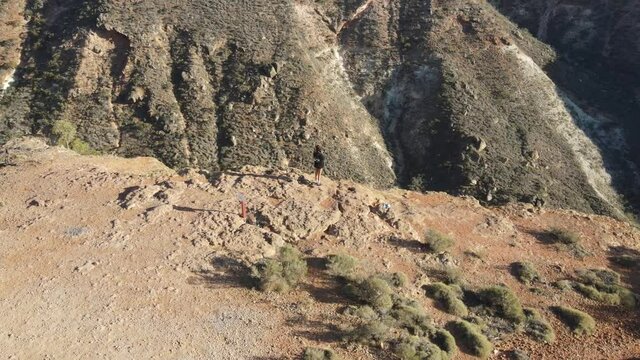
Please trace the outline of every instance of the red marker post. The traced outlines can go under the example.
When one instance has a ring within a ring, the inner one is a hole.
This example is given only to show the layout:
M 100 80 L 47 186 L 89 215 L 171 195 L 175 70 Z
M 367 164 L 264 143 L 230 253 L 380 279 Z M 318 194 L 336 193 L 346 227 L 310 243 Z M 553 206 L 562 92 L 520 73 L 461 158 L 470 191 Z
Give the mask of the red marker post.
M 241 217 L 244 219 L 246 219 L 247 213 L 246 198 L 243 193 L 238 193 L 238 201 L 240 202 L 241 208 Z

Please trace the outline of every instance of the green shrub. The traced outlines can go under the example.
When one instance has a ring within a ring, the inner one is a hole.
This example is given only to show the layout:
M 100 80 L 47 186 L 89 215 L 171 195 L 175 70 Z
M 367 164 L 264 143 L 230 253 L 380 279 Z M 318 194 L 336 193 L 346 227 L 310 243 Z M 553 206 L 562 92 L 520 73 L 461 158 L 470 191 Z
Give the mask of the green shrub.
M 57 145 L 62 145 L 69 148 L 71 143 L 76 136 L 76 128 L 75 124 L 65 120 L 57 120 L 53 125 L 51 130 L 51 134 L 54 140 Z
M 297 249 L 289 245 L 286 245 L 280 248 L 279 258 L 283 265 L 283 277 L 292 287 L 302 280 L 307 273 L 307 264 L 302 255 Z
M 70 143 L 70 149 L 82 155 L 97 155 L 98 153 L 97 151 L 91 148 L 89 144 L 77 138 Z
M 396 322 L 396 326 L 406 329 L 412 334 L 415 335 L 423 336 L 430 332 L 432 327 L 430 318 L 427 315 L 423 308 L 417 302 L 404 298 L 406 299 L 397 300 L 389 314 Z
M 629 290 L 621 287 L 618 290 L 618 295 L 620 299 L 620 305 L 627 308 L 634 308 L 638 307 L 639 302 L 640 302 L 637 295 Z
M 455 242 L 449 237 L 434 230 L 428 230 L 425 239 L 425 243 L 431 252 L 437 253 L 442 252 L 451 247 Z
M 430 342 L 429 340 L 415 336 L 406 336 L 396 345 L 395 352 L 399 359 L 404 360 L 444 360 L 449 358 L 447 354 L 442 351 L 438 346 Z
M 612 305 L 616 305 L 620 304 L 620 298 L 617 293 L 612 293 L 602 292 L 593 286 L 585 285 L 581 283 L 575 283 L 575 290 L 584 296 L 592 300 Z
M 395 273 L 391 273 L 379 274 L 378 277 L 386 281 L 390 286 L 398 288 L 402 288 L 406 286 L 409 282 L 407 277 L 404 273 L 398 272 L 393 272 Z
M 553 283 L 553 285 L 557 288 L 563 291 L 573 290 L 573 285 L 572 281 L 568 280 L 560 280 Z
M 555 340 L 555 334 L 553 329 L 549 323 L 534 309 L 524 309 L 525 315 L 526 315 L 525 332 L 529 335 L 535 340 L 540 342 L 549 343 L 553 343 Z
M 567 250 L 571 252 L 575 257 L 579 258 L 583 258 L 592 254 L 583 247 L 580 243 L 580 237 L 578 234 L 566 229 L 560 228 L 552 228 L 547 232 L 549 235 L 553 243 L 555 243 L 558 248 L 562 250 Z
M 360 301 L 371 306 L 374 309 L 381 312 L 387 312 L 393 305 L 392 295 L 393 293 L 392 289 L 386 280 L 380 278 L 377 276 L 370 276 L 369 278 L 348 285 L 347 290 L 350 294 Z
M 521 305 L 518 299 L 509 288 L 502 286 L 494 286 L 483 289 L 478 292 L 478 296 L 484 305 L 493 311 L 493 313 L 505 319 L 513 321 L 517 323 L 521 323 L 526 319 Z
M 264 291 L 285 292 L 296 286 L 303 279 L 307 272 L 307 264 L 298 250 L 288 245 L 281 247 L 277 259 L 265 259 L 253 267 L 253 276 L 257 278 L 259 282 L 260 289 Z
M 470 354 L 484 359 L 489 357 L 493 351 L 493 346 L 485 336 L 480 331 L 476 326 L 463 320 L 459 320 L 448 323 L 451 329 L 453 334 L 458 341 Z
M 306 348 L 303 355 L 302 360 L 337 360 L 338 358 L 336 354 L 332 350 L 328 349 L 312 348 Z
M 554 242 L 563 244 L 567 245 L 576 244 L 580 242 L 580 236 L 574 232 L 567 229 L 555 227 L 548 230 L 548 234 L 550 235 Z
M 453 336 L 449 331 L 442 329 L 435 329 L 429 336 L 430 341 L 439 347 L 443 352 L 447 354 L 449 358 L 453 358 L 453 357 L 458 350 L 455 340 Z
M 607 269 L 589 269 L 585 270 L 579 270 L 577 273 L 578 282 L 574 287 L 577 292 L 590 299 L 612 305 L 621 305 L 630 308 L 636 308 L 638 301 L 637 296 L 629 290 L 621 286 L 620 275 L 614 271 Z
M 596 325 L 595 320 L 588 314 L 572 308 L 560 306 L 556 306 L 551 308 L 554 313 L 577 335 L 591 335 L 595 331 Z
M 379 318 L 378 313 L 369 306 L 365 305 L 363 306 L 354 306 L 347 309 L 347 314 L 355 316 L 365 321 L 369 321 L 374 320 Z
M 512 269 L 514 274 L 519 281 L 527 285 L 535 281 L 540 281 L 540 276 L 534 266 L 529 262 L 516 262 L 512 264 Z
M 358 263 L 357 259 L 351 256 L 344 254 L 339 254 L 335 255 L 329 255 L 328 260 L 327 267 L 330 274 L 340 277 L 344 278 L 348 278 L 352 276 L 356 268 Z
M 468 310 L 465 304 L 457 297 L 457 293 L 450 287 L 442 283 L 435 283 L 425 285 L 426 295 L 439 302 L 440 304 L 447 313 L 458 316 L 463 317 L 468 315 Z
M 591 285 L 601 290 L 612 289 L 616 286 L 620 286 L 620 275 L 614 271 L 607 269 L 584 269 L 576 271 L 578 281 L 586 285 Z
M 390 328 L 382 320 L 374 320 L 360 325 L 346 333 L 346 340 L 353 341 L 373 346 L 377 346 L 385 342 L 389 339 L 389 334 Z

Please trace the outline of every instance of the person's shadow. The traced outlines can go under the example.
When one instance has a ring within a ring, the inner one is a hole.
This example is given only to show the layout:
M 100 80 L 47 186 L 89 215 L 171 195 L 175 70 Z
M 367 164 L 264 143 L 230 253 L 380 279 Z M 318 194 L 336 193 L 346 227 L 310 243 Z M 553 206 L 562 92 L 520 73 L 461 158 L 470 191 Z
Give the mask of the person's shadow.
M 173 209 L 178 211 L 189 212 L 207 212 L 214 213 L 212 212 L 231 214 L 237 214 L 234 212 L 227 211 L 215 209 L 208 209 L 192 208 L 190 207 L 173 205 Z

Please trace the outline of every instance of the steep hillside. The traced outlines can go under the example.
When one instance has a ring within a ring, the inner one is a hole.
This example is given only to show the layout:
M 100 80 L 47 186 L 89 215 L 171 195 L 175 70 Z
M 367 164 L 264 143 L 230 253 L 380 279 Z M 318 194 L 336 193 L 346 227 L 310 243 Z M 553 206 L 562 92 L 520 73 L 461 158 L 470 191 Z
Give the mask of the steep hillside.
M 589 299 L 579 293 L 582 269 L 613 269 L 620 275 L 618 291 L 640 291 L 640 231 L 628 224 L 605 217 L 569 211 L 543 211 L 522 203 L 500 208 L 484 208 L 471 198 L 458 198 L 442 193 L 424 194 L 396 189 L 381 191 L 348 181 L 324 181 L 320 187 L 309 182 L 310 175 L 293 169 L 271 170 L 255 167 L 215 174 L 210 181 L 196 171 L 179 175 L 154 159 L 81 156 L 60 147 L 48 147 L 39 139 L 14 140 L 1 149 L 0 174 L 0 350 L 10 358 L 84 358 L 299 359 L 306 347 L 332 348 L 345 359 L 394 359 L 399 335 L 390 330 L 383 341 L 370 345 L 349 341 L 348 330 L 362 321 L 352 310 L 362 304 L 348 295 L 343 282 L 325 269 L 328 254 L 350 254 L 360 260 L 362 276 L 400 272 L 408 277 L 396 290 L 394 298 L 408 301 L 390 311 L 392 317 L 403 309 L 424 309 L 418 318 L 436 328 L 452 330 L 459 349 L 453 351 L 455 360 L 473 358 L 461 337 L 451 328 L 453 321 L 462 317 L 478 324 L 496 350 L 490 353 L 493 359 L 511 359 L 515 350 L 534 359 L 631 359 L 640 354 L 638 310 Z M 310 270 L 299 285 L 287 294 L 256 291 L 249 267 L 265 257 L 272 257 L 287 243 L 301 250 Z M 537 321 L 517 325 L 477 303 L 483 288 L 501 284 L 509 288 L 522 306 L 539 312 Z M 457 316 L 427 297 L 425 290 L 438 281 L 447 281 L 465 293 L 460 296 L 469 314 Z M 593 335 L 575 336 L 552 310 L 556 305 L 573 307 L 593 315 L 596 326 Z M 566 247 L 549 243 L 548 231 L 554 226 L 575 233 L 578 242 Z M 423 243 L 426 230 L 435 231 L 453 240 L 450 247 L 433 252 Z M 522 284 L 511 274 L 517 261 L 528 261 L 539 275 Z M 548 344 L 534 340 L 545 324 L 556 333 Z M 246 221 L 239 216 L 238 194 L 248 199 L 249 215 Z
M 640 144 L 636 139 L 640 126 L 637 115 L 640 109 L 640 4 L 634 0 L 616 1 L 529 1 L 505 0 L 491 2 L 517 24 L 527 29 L 540 40 L 553 46 L 560 54 L 560 58 L 547 69 L 556 84 L 570 94 L 591 118 L 578 124 L 601 146 L 609 171 L 628 172 L 629 167 L 640 167 Z M 638 179 L 634 177 L 631 181 L 626 181 L 625 176 L 617 176 L 620 188 L 635 188 L 629 195 L 638 198 Z
M 231 169 L 245 165 L 286 166 L 308 169 L 312 145 L 321 144 L 329 151 L 328 174 L 337 178 L 346 178 L 383 187 L 398 184 L 421 189 L 471 195 L 486 203 L 530 202 L 622 217 L 623 203 L 617 192 L 632 200 L 640 182 L 620 128 L 609 129 L 543 72 L 555 62 L 555 51 L 514 26 L 485 1 L 312 1 L 308 0 L 208 1 L 174 1 L 58 0 L 21 2 L 5 0 L 2 14 L 11 34 L 24 42 L 3 42 L 2 50 L 5 60 L 3 79 L 8 82 L 0 103 L 0 143 L 18 134 L 50 134 L 54 124 L 62 119 L 77 125 L 79 138 L 98 151 L 126 156 L 149 155 L 174 168 Z M 585 124 L 595 124 L 596 131 L 589 131 Z M 607 138 L 593 135 L 602 129 Z

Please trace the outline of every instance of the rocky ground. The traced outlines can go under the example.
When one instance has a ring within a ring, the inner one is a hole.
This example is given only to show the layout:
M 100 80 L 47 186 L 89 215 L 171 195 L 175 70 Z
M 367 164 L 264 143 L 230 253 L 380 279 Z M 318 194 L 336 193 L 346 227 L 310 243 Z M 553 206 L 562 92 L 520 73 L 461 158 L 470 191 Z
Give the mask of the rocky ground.
M 628 359 L 640 357 L 640 317 L 637 310 L 626 310 L 588 300 L 572 291 L 564 292 L 551 285 L 556 280 L 571 278 L 576 269 L 606 267 L 621 273 L 623 285 L 640 293 L 639 269 L 621 268 L 611 263 L 608 257 L 622 253 L 637 254 L 640 250 L 640 231 L 631 225 L 607 217 L 560 210 L 541 210 L 520 203 L 500 208 L 485 208 L 472 198 L 457 198 L 441 193 L 424 194 L 395 189 L 384 191 L 347 181 L 324 179 L 320 186 L 310 183 L 311 175 L 293 169 L 272 170 L 255 167 L 213 174 L 209 179 L 195 172 L 178 174 L 151 158 L 124 159 L 110 156 L 81 156 L 59 147 L 48 147 L 41 139 L 29 138 L 11 142 L 2 148 L 0 167 L 0 344 L 1 353 L 11 359 L 50 358 L 104 358 L 297 359 L 306 346 L 330 347 L 348 359 L 390 359 L 389 351 L 342 342 L 343 326 L 353 320 L 342 311 L 348 303 L 322 268 L 322 257 L 343 251 L 361 259 L 365 272 L 402 271 L 409 277 L 409 285 L 401 291 L 422 303 L 436 324 L 442 325 L 455 317 L 438 310 L 420 287 L 435 280 L 437 271 L 458 268 L 468 287 L 508 284 L 524 305 L 539 310 L 550 322 L 558 337 L 554 344 L 539 344 L 521 333 L 499 335 L 493 358 L 506 358 L 513 349 L 525 350 L 534 359 Z M 263 293 L 252 288 L 247 267 L 260 258 L 271 256 L 286 242 L 304 251 L 311 272 L 299 288 L 288 294 Z M 569 305 L 592 314 L 598 324 L 595 334 L 587 338 L 575 336 L 548 310 L 550 305 Z M 592 255 L 579 259 L 546 243 L 542 234 L 553 226 L 563 226 L 581 235 L 581 244 Z M 544 280 L 529 287 L 520 283 L 508 272 L 511 262 L 528 259 L 540 272 Z M 439 254 L 428 253 L 419 241 L 428 228 L 449 235 L 456 241 L 452 248 Z M 248 220 L 239 217 L 238 196 L 245 197 L 249 204 Z M 471 358 L 465 352 L 455 358 Z

